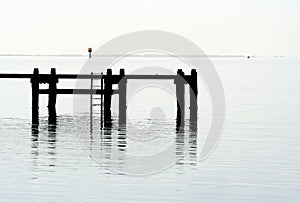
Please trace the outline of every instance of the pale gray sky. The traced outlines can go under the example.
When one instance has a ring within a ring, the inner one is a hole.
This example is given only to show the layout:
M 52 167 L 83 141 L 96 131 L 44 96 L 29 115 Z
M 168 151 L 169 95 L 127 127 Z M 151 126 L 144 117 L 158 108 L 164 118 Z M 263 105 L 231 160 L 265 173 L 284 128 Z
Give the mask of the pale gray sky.
M 134 31 L 149 29 L 163 30 L 183 35 L 196 43 L 208 54 L 245 54 L 268 55 L 300 55 L 300 1 L 294 0 L 193 0 L 178 1 L 174 0 L 104 0 L 87 0 L 83 1 L 67 0 L 0 0 L 0 53 L 13 53 L 54 54 L 79 54 L 86 53 L 87 47 L 91 46 L 95 48 L 107 41 L 122 34 Z

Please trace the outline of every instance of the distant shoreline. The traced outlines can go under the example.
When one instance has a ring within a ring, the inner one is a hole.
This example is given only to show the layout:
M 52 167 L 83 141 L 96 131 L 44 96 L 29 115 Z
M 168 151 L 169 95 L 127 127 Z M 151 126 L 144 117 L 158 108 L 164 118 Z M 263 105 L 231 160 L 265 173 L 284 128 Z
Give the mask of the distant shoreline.
M 300 56 L 289 56 L 279 55 L 269 56 L 249 55 L 181 55 L 181 57 L 199 57 L 218 58 L 300 58 Z M 0 54 L 0 57 L 86 57 L 87 59 L 88 55 L 80 54 L 79 54 Z M 142 54 L 140 55 L 129 55 L 125 57 L 170 57 L 170 55 L 147 54 Z M 120 57 L 123 55 L 98 55 L 94 54 L 96 55 L 92 55 L 92 57 Z

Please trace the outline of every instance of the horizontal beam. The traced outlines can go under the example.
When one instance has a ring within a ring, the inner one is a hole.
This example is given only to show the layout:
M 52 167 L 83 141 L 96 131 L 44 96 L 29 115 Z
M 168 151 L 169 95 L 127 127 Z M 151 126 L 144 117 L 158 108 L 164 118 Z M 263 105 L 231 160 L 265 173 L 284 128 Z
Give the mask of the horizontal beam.
M 104 90 L 94 89 L 93 90 L 89 89 L 57 89 L 56 92 L 56 94 L 92 94 L 90 93 L 95 94 L 100 94 L 98 95 L 104 94 Z M 49 94 L 49 89 L 41 89 L 37 92 L 39 92 L 39 94 Z M 119 90 L 113 90 L 113 94 L 118 94 L 119 92 Z
M 177 77 L 179 76 L 175 75 L 126 75 L 123 77 L 119 75 L 112 75 L 108 77 L 110 77 L 114 80 L 115 79 L 143 79 L 147 80 L 156 79 L 171 80 L 176 78 Z M 90 74 L 83 74 L 79 75 L 75 74 L 74 75 L 62 74 L 57 74 L 57 77 L 60 79 L 92 79 L 90 78 L 97 79 L 101 79 L 101 77 L 105 78 L 108 76 L 104 75 L 95 75 L 91 76 Z
M 122 79 L 127 79 L 150 80 L 174 80 L 178 77 L 182 78 L 180 77 L 182 76 L 174 75 L 125 75 L 124 77 L 119 75 L 113 75 L 109 76 L 110 77 L 113 84 L 118 84 L 118 82 Z M 80 74 L 58 74 L 56 75 L 57 79 L 98 79 L 105 78 L 108 76 L 106 75 L 100 75 Z M 33 78 L 33 74 L 0 74 L 0 78 L 22 79 L 26 78 L 30 79 Z M 39 74 L 37 79 L 39 80 L 39 83 L 48 83 L 50 80 L 51 82 L 53 78 L 54 77 L 49 74 Z M 188 81 L 190 77 L 190 75 L 186 75 L 185 74 L 184 79 Z
M 93 75 L 93 76 L 86 74 L 80 74 L 82 75 L 74 74 L 58 74 L 55 76 L 59 79 L 91 79 L 92 77 L 96 79 L 101 79 L 101 75 Z M 0 76 L 0 78 L 4 78 L 19 79 L 17 78 L 24 79 L 24 78 L 31 79 L 33 76 L 33 74 L 17 74 L 5 73 L 1 73 Z M 46 79 L 51 77 L 51 75 L 49 74 L 39 74 L 38 77 L 42 79 Z
M 92 79 L 90 78 L 97 79 L 101 79 L 101 77 L 105 78 L 107 76 L 105 75 L 99 75 L 81 74 L 58 74 L 55 76 L 59 79 Z M 176 75 L 125 75 L 125 78 L 128 79 L 173 79 L 178 76 Z M 26 78 L 31 79 L 33 76 L 33 74 L 2 74 L 4 73 L 0 74 L 0 78 Z M 52 76 L 49 74 L 39 74 L 38 77 L 41 78 L 49 78 Z M 108 77 L 116 78 L 114 77 L 120 77 L 120 75 L 113 75 Z
M 22 79 L 26 78 L 30 79 L 31 78 L 33 74 L 0 74 L 0 78 L 22 78 L 20 79 L 24 78 Z
M 125 75 L 124 78 L 127 79 L 147 79 L 145 80 L 149 79 L 149 80 L 153 79 L 157 79 L 170 80 L 174 79 L 178 76 L 176 75 Z

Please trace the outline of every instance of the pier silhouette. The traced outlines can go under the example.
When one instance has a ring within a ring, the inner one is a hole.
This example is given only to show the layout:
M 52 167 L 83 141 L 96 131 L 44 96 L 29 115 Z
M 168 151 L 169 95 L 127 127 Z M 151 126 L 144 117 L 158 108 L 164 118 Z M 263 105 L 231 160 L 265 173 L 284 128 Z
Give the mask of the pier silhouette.
M 193 124 L 197 122 L 197 99 L 198 95 L 197 78 L 197 74 L 196 69 L 192 69 L 190 75 L 186 75 L 181 69 L 177 69 L 177 74 L 171 75 L 126 75 L 124 69 L 120 69 L 119 74 L 113 74 L 111 69 L 107 69 L 106 74 L 103 73 L 99 74 L 57 74 L 55 68 L 52 68 L 50 74 L 40 74 L 38 68 L 34 68 L 33 74 L 0 74 L 0 78 L 21 79 L 30 79 L 32 90 L 32 124 L 39 124 L 39 94 L 48 94 L 48 120 L 49 124 L 56 124 L 56 105 L 57 95 L 62 94 L 75 94 L 90 95 L 91 117 L 92 120 L 92 108 L 94 104 L 93 101 L 93 95 L 100 95 L 100 102 L 101 112 L 100 110 L 101 125 L 107 126 L 111 126 L 111 101 L 114 94 L 119 95 L 119 124 L 122 125 L 126 124 L 126 116 L 127 102 L 126 98 L 127 84 L 128 80 L 173 80 L 176 87 L 177 108 L 176 127 L 179 128 L 184 123 L 185 115 L 185 85 L 189 85 L 190 107 L 190 120 Z M 58 89 L 57 86 L 60 80 L 91 80 L 91 87 L 88 89 Z M 101 80 L 100 86 L 94 86 L 93 81 L 96 79 Z M 40 89 L 40 84 L 49 84 L 48 89 Z M 113 85 L 117 85 L 119 89 L 113 89 Z

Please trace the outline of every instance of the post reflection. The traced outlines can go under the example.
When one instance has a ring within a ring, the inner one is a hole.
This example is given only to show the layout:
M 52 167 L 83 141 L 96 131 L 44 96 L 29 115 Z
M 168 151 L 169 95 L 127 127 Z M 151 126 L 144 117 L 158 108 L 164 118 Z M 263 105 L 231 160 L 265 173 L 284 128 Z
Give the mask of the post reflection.
M 32 163 L 35 169 L 41 166 L 39 162 L 39 160 L 44 163 L 46 159 L 47 161 L 47 166 L 51 166 L 49 167 L 55 166 L 56 154 L 57 131 L 57 124 L 47 124 L 46 128 L 42 125 L 36 124 L 32 124 L 31 129 L 31 154 L 33 155 L 32 159 Z M 46 134 L 47 138 L 46 142 L 45 141 L 44 137 Z M 42 152 L 46 152 L 47 156 Z M 44 148 L 45 144 L 47 144 L 46 148 L 45 146 Z
M 189 127 L 189 164 L 192 165 L 196 165 L 197 163 L 197 147 L 198 129 L 197 122 L 190 120 Z
M 185 165 L 183 164 L 188 163 L 191 165 L 196 165 L 197 161 L 197 147 L 198 131 L 197 122 L 193 120 L 189 119 L 191 120 L 185 120 L 185 123 L 182 123 L 179 128 L 177 126 L 176 131 L 176 151 L 175 151 L 177 159 L 178 160 L 176 164 L 179 165 Z M 186 129 L 186 126 L 188 126 L 188 129 Z
M 103 134 L 100 138 L 101 139 L 100 142 L 102 143 L 101 146 L 102 147 L 100 151 L 101 155 L 102 158 L 103 156 L 105 160 L 109 162 L 105 163 L 106 164 L 110 162 L 111 158 L 112 150 L 112 125 L 110 124 L 111 125 L 107 125 L 104 127 Z
M 126 143 L 127 145 L 126 136 L 126 127 L 125 125 L 121 125 L 118 130 L 118 144 L 117 144 L 119 152 L 120 151 L 126 151 Z
M 31 126 L 32 140 L 34 142 L 38 141 L 39 129 L 39 125 L 37 124 L 32 124 Z
M 53 155 L 57 154 L 56 153 L 55 148 L 56 150 L 56 141 L 57 131 L 56 133 L 57 128 L 57 124 L 56 123 L 54 124 L 49 124 L 48 127 L 48 150 L 49 148 L 48 154 Z
M 32 136 L 31 137 L 31 154 L 35 155 L 37 157 L 39 152 L 38 150 L 38 146 L 39 142 L 38 144 L 39 130 L 39 125 L 37 124 L 32 124 L 31 129 Z

